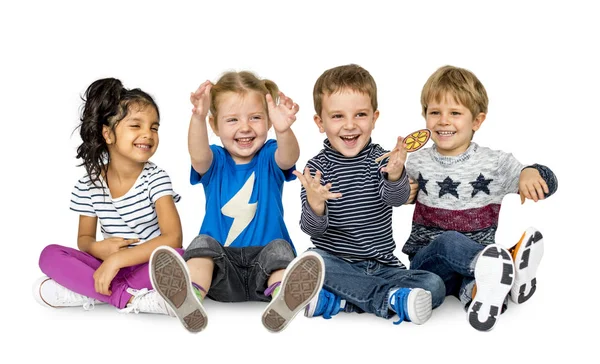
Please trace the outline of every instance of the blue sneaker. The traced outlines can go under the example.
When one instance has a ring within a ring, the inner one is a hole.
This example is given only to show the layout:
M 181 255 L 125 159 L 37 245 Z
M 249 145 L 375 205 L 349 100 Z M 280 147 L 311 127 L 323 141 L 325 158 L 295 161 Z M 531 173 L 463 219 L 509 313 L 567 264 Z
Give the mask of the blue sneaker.
M 394 322 L 395 326 L 399 324 L 403 321 L 408 321 L 420 325 L 426 322 L 431 317 L 432 311 L 432 300 L 430 292 L 420 288 L 398 288 L 389 298 L 389 306 L 395 311 L 398 316 L 398 321 Z
M 346 303 L 341 298 L 333 293 L 326 290 L 327 289 L 322 288 L 319 293 L 308 305 L 305 310 L 305 316 L 310 317 L 323 316 L 323 318 L 328 319 L 335 315 L 340 311 L 342 307 L 342 303 Z

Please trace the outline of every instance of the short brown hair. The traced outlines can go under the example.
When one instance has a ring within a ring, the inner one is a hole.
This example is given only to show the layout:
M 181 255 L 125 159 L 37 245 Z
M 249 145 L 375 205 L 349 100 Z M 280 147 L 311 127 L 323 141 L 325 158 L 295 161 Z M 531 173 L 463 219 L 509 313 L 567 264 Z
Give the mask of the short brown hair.
M 443 97 L 450 95 L 458 102 L 470 110 L 474 118 L 481 113 L 487 113 L 488 107 L 488 98 L 487 93 L 484 87 L 477 77 L 470 71 L 465 69 L 447 65 L 439 68 L 428 79 L 423 87 L 421 96 L 422 114 L 426 118 L 428 104 L 432 99 L 440 103 Z
M 316 81 L 313 91 L 313 98 L 316 115 L 320 115 L 322 110 L 322 99 L 325 94 L 329 95 L 340 91 L 343 89 L 348 89 L 368 95 L 370 97 L 373 110 L 376 111 L 378 106 L 377 99 L 377 87 L 373 78 L 367 70 L 355 64 L 350 64 L 328 69 Z
M 263 102 L 265 109 L 268 112 L 265 95 L 269 92 L 276 104 L 278 101 L 278 94 L 279 90 L 277 85 L 272 81 L 265 79 L 260 79 L 253 73 L 246 71 L 242 71 L 240 72 L 230 72 L 224 73 L 214 85 L 210 91 L 211 100 L 210 113 L 216 121 L 217 115 L 217 108 L 220 94 L 221 95 L 228 92 L 232 92 L 240 94 L 245 94 L 251 91 L 259 92 L 263 97 Z M 215 127 L 218 125 L 215 121 Z

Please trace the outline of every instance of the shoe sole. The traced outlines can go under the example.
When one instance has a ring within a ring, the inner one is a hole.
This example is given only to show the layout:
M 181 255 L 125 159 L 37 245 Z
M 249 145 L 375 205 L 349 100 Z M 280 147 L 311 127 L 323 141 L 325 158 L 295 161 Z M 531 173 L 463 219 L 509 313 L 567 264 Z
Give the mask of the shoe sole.
M 161 246 L 152 253 L 150 260 L 150 273 L 152 284 L 154 288 L 171 308 L 184 327 L 190 332 L 195 333 L 202 331 L 207 326 L 208 320 L 205 310 L 194 292 L 191 282 L 189 271 L 184 260 L 176 251 L 169 247 Z
M 492 244 L 483 249 L 477 261 L 475 268 L 475 282 L 477 289 L 476 295 L 469 306 L 467 314 L 468 320 L 472 327 L 480 331 L 488 331 L 492 329 L 496 323 L 497 319 L 500 314 L 503 303 L 513 284 L 515 270 L 512 258 L 509 252 L 504 248 L 498 245 Z M 486 318 L 483 322 L 479 318 L 483 316 Z
M 430 292 L 420 288 L 413 288 L 410 293 L 407 299 L 408 315 L 411 322 L 418 325 L 424 324 L 431 317 L 432 313 L 432 297 Z
M 544 244 L 542 234 L 534 228 L 529 228 L 523 235 L 513 251 L 513 257 L 515 264 L 515 282 L 512 288 L 510 298 L 514 303 L 521 304 L 530 299 L 536 290 L 536 273 L 544 252 Z
M 292 261 L 288 266 L 282 279 L 281 288 L 279 293 L 269 304 L 266 308 L 262 316 L 262 323 L 270 332 L 279 332 L 283 330 L 300 311 L 304 309 L 309 302 L 316 296 L 321 289 L 323 284 L 325 269 L 323 259 L 317 254 L 313 252 L 306 252 Z

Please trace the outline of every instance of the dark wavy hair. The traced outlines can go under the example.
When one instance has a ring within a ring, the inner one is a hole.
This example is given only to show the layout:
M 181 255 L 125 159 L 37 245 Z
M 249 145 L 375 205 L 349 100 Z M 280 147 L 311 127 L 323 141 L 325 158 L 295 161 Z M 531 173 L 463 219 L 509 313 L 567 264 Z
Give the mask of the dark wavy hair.
M 102 134 L 103 126 L 107 126 L 114 132 L 117 124 L 127 116 L 132 106 L 136 105 L 140 107 L 152 106 L 155 110 L 160 120 L 160 116 L 158 106 L 150 95 L 138 88 L 134 89 L 125 89 L 120 80 L 113 78 L 105 78 L 93 82 L 87 89 L 82 97 L 83 102 L 79 126 L 82 142 L 77 149 L 77 159 L 83 160 L 79 166 L 84 166 L 92 184 L 100 185 L 99 181 L 101 174 L 106 174 L 110 160 L 107 144 Z

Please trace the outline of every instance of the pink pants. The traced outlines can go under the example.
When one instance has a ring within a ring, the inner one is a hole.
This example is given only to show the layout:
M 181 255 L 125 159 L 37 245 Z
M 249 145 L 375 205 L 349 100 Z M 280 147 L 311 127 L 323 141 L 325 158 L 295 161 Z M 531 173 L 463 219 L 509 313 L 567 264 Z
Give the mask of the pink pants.
M 111 296 L 104 295 L 95 291 L 93 274 L 103 262 L 87 253 L 71 248 L 58 245 L 48 245 L 42 252 L 40 256 L 39 265 L 43 273 L 61 285 L 76 293 L 110 304 L 120 309 L 125 308 L 132 295 L 126 292 L 127 288 L 140 289 L 146 288 L 150 290 L 153 289 L 149 276 L 148 263 L 139 264 L 134 266 L 121 268 L 111 283 L 110 288 L 112 292 Z M 184 249 L 176 249 L 182 256 Z

